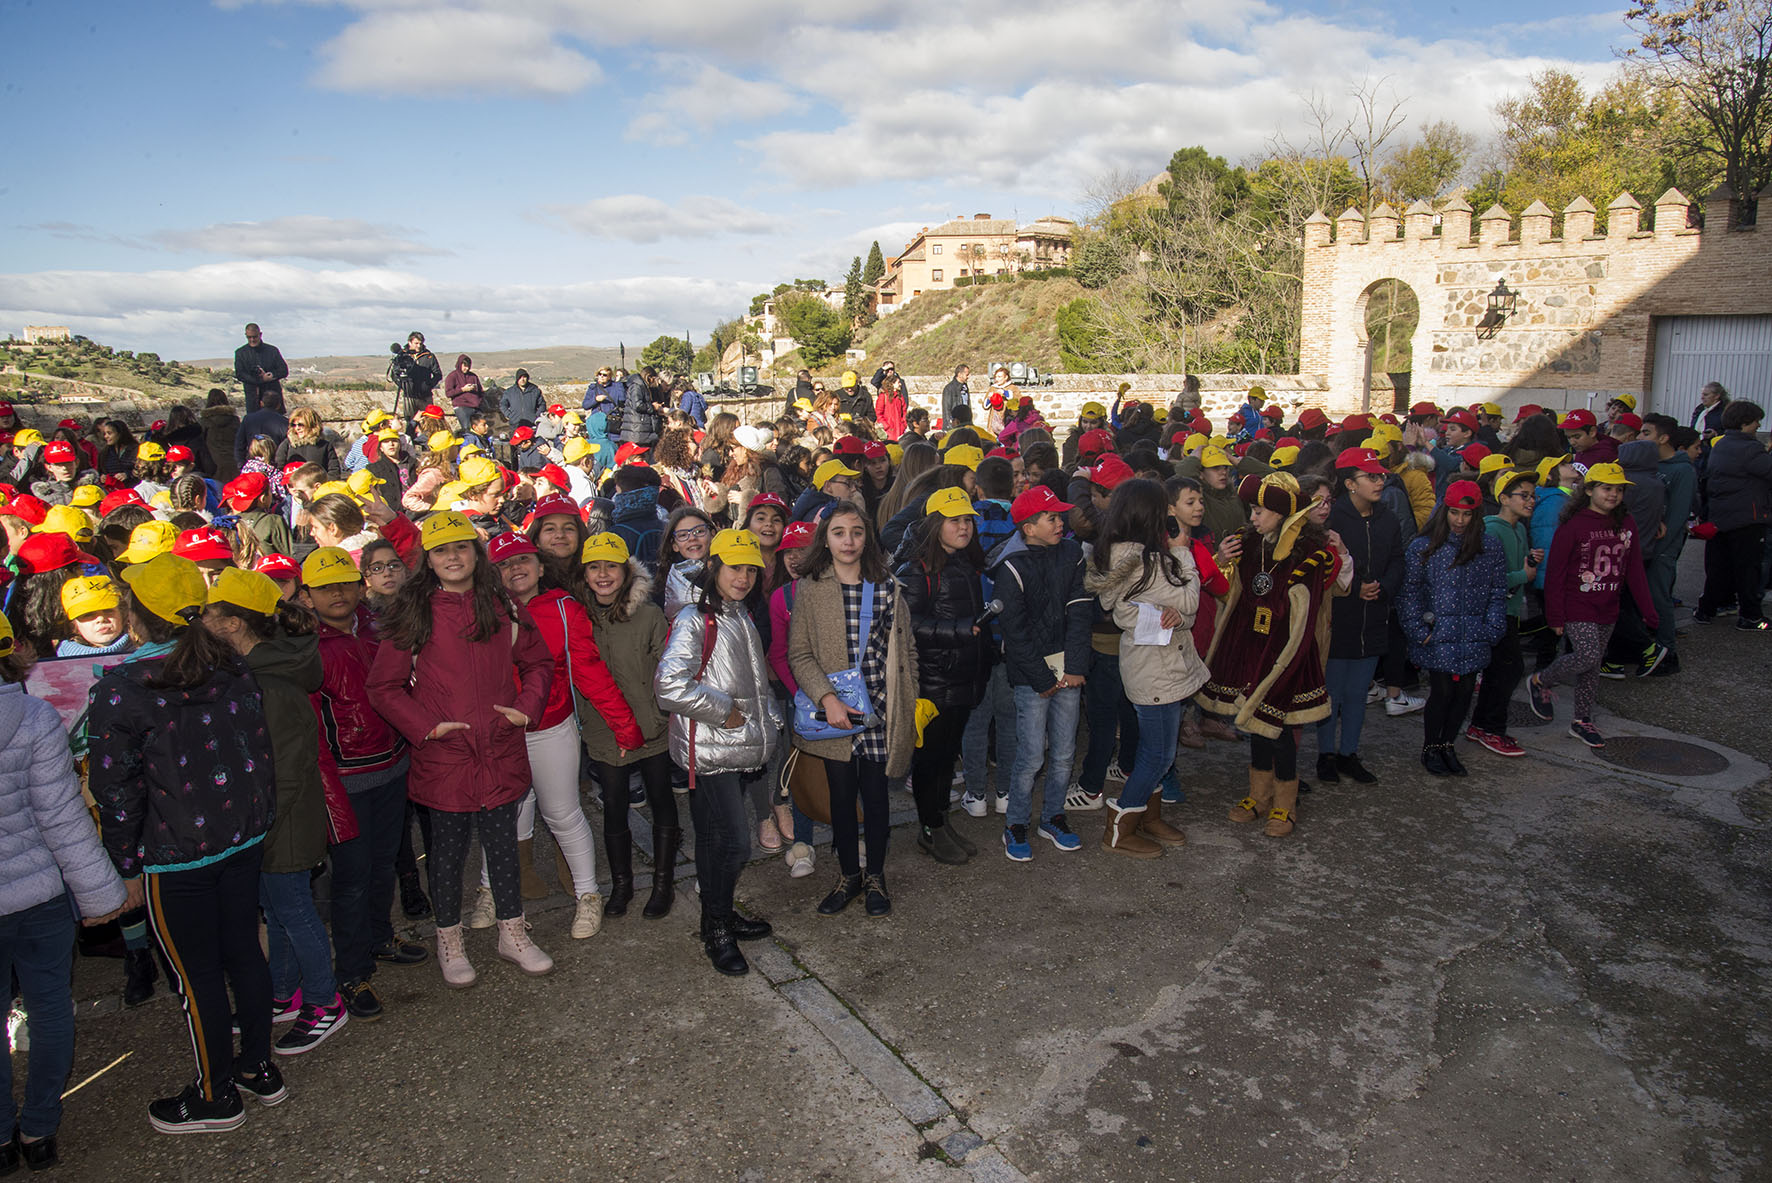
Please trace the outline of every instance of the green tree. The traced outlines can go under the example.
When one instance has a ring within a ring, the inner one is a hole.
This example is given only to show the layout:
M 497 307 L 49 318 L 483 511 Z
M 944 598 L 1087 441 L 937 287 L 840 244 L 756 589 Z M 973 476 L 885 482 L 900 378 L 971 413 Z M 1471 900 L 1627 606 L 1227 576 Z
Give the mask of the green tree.
M 694 352 L 689 342 L 682 338 L 669 335 L 660 335 L 642 350 L 639 361 L 642 366 L 652 366 L 661 370 L 668 369 L 680 374 L 690 371 L 694 356 Z
M 776 312 L 797 345 L 807 366 L 815 367 L 844 354 L 852 340 L 850 323 L 820 298 L 811 294 L 798 293 L 776 300 Z
M 852 323 L 860 319 L 867 307 L 862 276 L 862 261 L 860 256 L 855 256 L 846 277 L 845 288 L 844 314 Z
M 862 276 L 864 284 L 871 285 L 878 283 L 886 274 L 886 265 L 878 240 L 872 243 L 863 271 Z
M 1670 104 L 1640 76 L 1622 75 L 1591 97 L 1573 74 L 1553 69 L 1531 76 L 1528 92 L 1499 102 L 1502 204 L 1515 212 L 1537 199 L 1557 212 L 1577 196 L 1585 196 L 1602 208 L 1621 191 L 1638 194 L 1650 201 L 1679 178 L 1677 164 L 1663 148 L 1663 124 L 1671 117 Z
M 1416 200 L 1431 201 L 1452 189 L 1464 173 L 1475 144 L 1475 138 L 1450 122 L 1442 120 L 1421 127 L 1419 140 L 1399 147 L 1381 171 L 1382 188 L 1387 200 L 1406 205 Z
M 1063 370 L 1075 373 L 1097 372 L 1099 368 L 1099 342 L 1092 315 L 1094 301 L 1088 297 L 1080 297 L 1057 309 L 1055 320 Z

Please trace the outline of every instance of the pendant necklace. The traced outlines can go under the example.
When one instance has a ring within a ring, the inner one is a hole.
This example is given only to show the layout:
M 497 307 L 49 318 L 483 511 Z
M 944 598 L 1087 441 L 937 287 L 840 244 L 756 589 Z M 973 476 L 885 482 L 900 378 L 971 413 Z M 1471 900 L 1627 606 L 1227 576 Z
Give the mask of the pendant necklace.
M 1273 563 L 1263 563 L 1262 568 L 1252 577 L 1250 586 L 1253 593 L 1259 597 L 1265 597 L 1273 590 L 1273 580 L 1270 573 L 1274 565 Z M 1264 539 L 1262 543 L 1262 555 L 1264 559 L 1267 554 L 1267 543 Z

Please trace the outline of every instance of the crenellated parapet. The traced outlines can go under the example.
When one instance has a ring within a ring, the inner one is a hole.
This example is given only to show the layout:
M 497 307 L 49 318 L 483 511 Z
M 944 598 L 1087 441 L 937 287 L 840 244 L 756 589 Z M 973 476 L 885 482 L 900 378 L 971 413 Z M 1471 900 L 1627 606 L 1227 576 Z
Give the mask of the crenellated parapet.
M 1384 244 L 1399 241 L 1424 244 L 1434 249 L 1474 249 L 1510 244 L 1527 246 L 1554 243 L 1587 242 L 1597 237 L 1610 242 L 1700 234 L 1700 228 L 1689 224 L 1693 201 L 1673 187 L 1654 201 L 1654 232 L 1641 230 L 1642 205 L 1631 193 L 1622 193 L 1609 203 L 1604 227 L 1596 231 L 1596 207 L 1586 197 L 1577 197 L 1564 207 L 1559 229 L 1554 211 L 1537 199 L 1520 214 L 1517 224 L 1505 207 L 1495 203 L 1474 220 L 1472 207 L 1460 197 L 1444 203 L 1438 210 L 1418 199 L 1401 215 L 1387 203 L 1382 203 L 1366 215 L 1351 206 L 1332 221 L 1320 209 L 1305 222 L 1304 246 L 1311 248 L 1345 245 Z M 1703 205 L 1705 226 L 1713 231 L 1739 230 L 1736 194 L 1725 185 L 1712 193 Z M 1473 236 L 1473 219 L 1479 232 Z

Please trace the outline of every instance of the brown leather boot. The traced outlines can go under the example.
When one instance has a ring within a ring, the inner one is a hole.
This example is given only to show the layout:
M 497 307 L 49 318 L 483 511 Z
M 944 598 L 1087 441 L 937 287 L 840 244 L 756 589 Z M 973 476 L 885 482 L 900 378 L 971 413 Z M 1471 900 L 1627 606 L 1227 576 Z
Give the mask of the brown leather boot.
M 518 843 L 518 857 L 521 882 L 521 895 L 524 900 L 537 900 L 545 898 L 550 894 L 549 888 L 535 870 L 533 858 L 533 839 L 524 840 L 520 839 Z
M 1141 859 L 1151 859 L 1159 857 L 1163 852 L 1163 847 L 1150 839 L 1139 834 L 1138 829 L 1146 814 L 1146 808 L 1122 809 L 1113 801 L 1106 801 L 1109 812 L 1108 824 L 1104 832 L 1103 847 L 1109 851 Z
M 1177 740 L 1181 746 L 1195 750 L 1203 749 L 1207 745 L 1199 722 L 1191 713 L 1184 717 Z
M 1163 845 L 1174 846 L 1186 845 L 1186 836 L 1183 830 L 1167 823 L 1161 818 L 1161 798 L 1160 790 L 1153 793 L 1147 803 L 1144 816 L 1137 829 L 1138 834 Z
M 1228 820 L 1239 823 L 1249 823 L 1265 815 L 1272 806 L 1274 791 L 1272 770 L 1259 770 L 1252 767 L 1248 769 L 1249 781 L 1249 794 L 1228 812 Z
M 1239 734 L 1234 727 L 1219 716 L 1207 714 L 1200 721 L 1200 733 L 1207 738 L 1233 742 L 1239 741 Z
M 1265 829 L 1266 836 L 1282 837 L 1291 833 L 1294 828 L 1299 787 L 1299 781 L 1295 776 L 1291 781 L 1273 781 L 1274 794 Z

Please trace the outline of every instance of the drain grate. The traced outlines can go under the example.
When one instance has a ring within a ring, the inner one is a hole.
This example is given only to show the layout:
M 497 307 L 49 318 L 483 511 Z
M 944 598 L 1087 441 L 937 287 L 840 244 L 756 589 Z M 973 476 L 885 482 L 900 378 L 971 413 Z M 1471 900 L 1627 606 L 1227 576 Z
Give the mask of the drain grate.
M 1607 738 L 1606 745 L 1598 754 L 1608 762 L 1630 770 L 1665 776 L 1708 776 L 1726 771 L 1730 765 L 1727 758 L 1707 748 L 1685 742 L 1636 736 Z

